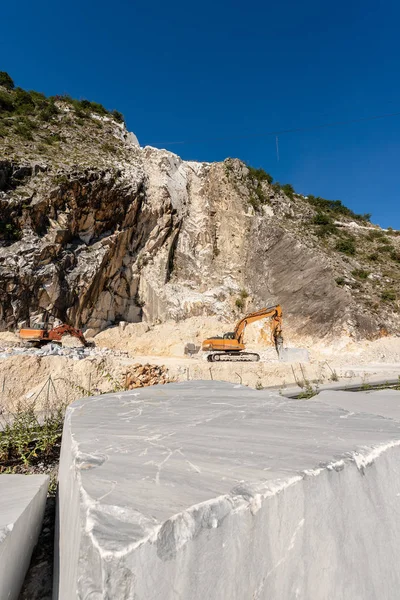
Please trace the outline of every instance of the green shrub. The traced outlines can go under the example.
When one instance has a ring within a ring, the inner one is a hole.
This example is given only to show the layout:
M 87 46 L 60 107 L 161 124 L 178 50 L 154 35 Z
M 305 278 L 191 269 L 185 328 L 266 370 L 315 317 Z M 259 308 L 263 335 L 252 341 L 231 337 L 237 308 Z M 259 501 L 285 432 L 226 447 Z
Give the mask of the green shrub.
M 333 235 L 338 233 L 338 230 L 336 226 L 332 223 L 331 224 L 321 225 L 320 226 L 316 228 L 315 233 L 318 237 L 324 237 L 328 235 Z
M 260 207 L 260 202 L 259 198 L 253 195 L 251 195 L 248 201 L 251 206 L 253 207 L 255 211 L 259 211 Z
M 344 286 L 346 282 L 345 278 L 342 276 L 337 278 L 336 277 L 335 282 L 340 286 Z
M 384 301 L 395 301 L 396 299 L 396 295 L 395 291 L 391 290 L 384 290 L 381 294 L 381 299 Z
M 335 245 L 336 250 L 349 256 L 352 256 L 356 254 L 356 247 L 353 240 L 349 238 L 348 239 L 340 240 L 336 243 L 336 247 Z
M 50 100 L 41 110 L 39 114 L 39 118 L 43 121 L 47 122 L 54 118 L 59 112 L 58 108 L 55 104 L 54 100 Z
M 80 101 L 76 101 L 72 100 L 74 105 L 78 104 L 78 108 L 80 108 L 84 110 L 84 111 L 93 112 L 103 116 L 108 114 L 108 112 L 105 108 L 104 106 L 99 103 L 90 101 L 85 99 L 84 99 Z
M 255 193 L 257 197 L 261 204 L 265 204 L 267 201 L 268 200 L 265 195 L 262 187 L 260 183 L 259 182 L 257 186 L 255 189 Z
M 303 390 L 297 397 L 297 399 L 309 399 L 313 397 L 319 393 L 319 390 L 317 385 L 314 389 L 309 381 L 305 381 L 305 386 L 304 384 Z
M 391 259 L 397 262 L 400 262 L 400 252 L 395 250 L 390 254 Z
M 19 402 L 7 420 L 2 419 L 0 435 L 0 473 L 7 469 L 20 465 L 27 467 L 39 464 L 46 466 L 58 459 L 60 449 L 65 410 L 65 406 L 62 405 L 56 408 L 47 409 L 40 418 L 34 402 L 23 404 Z
M 14 128 L 14 132 L 21 137 L 27 140 L 33 140 L 33 136 L 32 133 L 33 127 L 29 124 L 25 122 L 21 122 L 16 124 Z
M 124 123 L 125 121 L 124 117 L 122 113 L 116 110 L 113 110 L 111 113 L 112 117 L 118 122 L 120 123 Z
M 58 133 L 54 133 L 43 138 L 43 142 L 50 145 L 63 141 L 63 138 Z
M 355 277 L 359 279 L 366 280 L 370 274 L 371 273 L 362 269 L 356 269 L 352 271 L 352 275 Z
M 115 152 L 115 147 L 111 144 L 107 142 L 106 142 L 101 145 L 101 148 L 104 152 L 111 153 Z
M 371 241 L 379 240 L 388 242 L 388 240 L 384 232 L 383 232 L 379 230 L 373 230 L 369 232 L 366 237 Z
M 3 112 L 13 112 L 14 108 L 13 98 L 12 97 L 10 93 L 4 92 L 0 90 L 0 113 Z
M 281 192 L 281 184 L 278 182 L 274 182 L 276 183 L 272 184 L 272 189 L 273 189 L 276 194 L 277 192 L 277 194 Z
M 395 251 L 395 249 L 392 245 L 388 244 L 383 244 L 385 245 L 378 246 L 377 249 L 378 252 L 391 253 Z
M 243 300 L 244 299 L 248 298 L 249 294 L 248 293 L 245 289 L 242 289 L 240 292 L 240 296 Z
M 349 217 L 358 220 L 366 221 L 372 216 L 368 214 L 360 215 L 355 213 L 344 205 L 342 203 L 340 200 L 327 200 L 320 197 L 316 197 L 312 195 L 308 195 L 306 199 L 311 205 L 318 209 L 322 212 L 329 212 Z
M 0 220 L 0 239 L 8 241 L 17 241 L 22 238 L 22 234 L 20 229 L 12 223 L 6 223 Z
M 379 255 L 375 252 L 373 253 L 372 253 L 367 257 L 369 261 L 375 262 L 379 261 Z
M 241 298 L 237 298 L 235 301 L 235 305 L 238 309 L 242 310 L 244 307 L 244 300 Z
M 20 114 L 32 114 L 35 110 L 35 104 L 29 92 L 26 91 L 21 88 L 16 88 L 14 95 L 14 103 L 15 111 Z
M 40 107 L 46 105 L 48 101 L 46 97 L 43 93 L 32 90 L 30 90 L 29 93 L 36 106 Z
M 333 224 L 333 220 L 328 214 L 320 212 L 317 212 L 313 218 L 312 223 L 318 225 L 328 225 Z
M 7 72 L 0 71 L 0 86 L 2 86 L 9 90 L 11 90 L 15 88 L 14 82 Z
M 287 196 L 291 199 L 295 198 L 294 197 L 295 191 L 292 185 L 290 184 L 285 184 L 281 186 L 281 189 L 284 193 Z
M 273 177 L 264 170 L 265 169 L 259 168 L 257 169 L 250 166 L 248 166 L 249 171 L 249 175 L 256 180 L 261 183 L 265 181 L 267 181 L 271 185 L 273 181 Z

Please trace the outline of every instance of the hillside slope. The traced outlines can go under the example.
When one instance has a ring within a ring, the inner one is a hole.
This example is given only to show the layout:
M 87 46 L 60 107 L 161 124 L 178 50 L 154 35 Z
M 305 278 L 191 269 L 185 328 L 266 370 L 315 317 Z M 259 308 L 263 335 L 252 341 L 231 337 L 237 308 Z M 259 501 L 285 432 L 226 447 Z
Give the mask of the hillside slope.
M 39 94 L 0 88 L 0 330 L 16 328 L 45 311 L 94 333 L 118 321 L 161 321 L 201 315 L 218 315 L 232 322 L 247 310 L 279 302 L 284 306 L 286 325 L 298 333 L 319 336 L 349 334 L 372 337 L 399 331 L 400 239 L 395 231 L 385 232 L 336 202 L 297 195 L 291 187 L 276 185 L 264 171 L 252 169 L 236 159 L 211 164 L 184 161 L 170 152 L 149 147 L 140 148 L 134 135 L 127 132 L 119 113 L 110 113 L 98 104 L 61 97 L 48 99 Z

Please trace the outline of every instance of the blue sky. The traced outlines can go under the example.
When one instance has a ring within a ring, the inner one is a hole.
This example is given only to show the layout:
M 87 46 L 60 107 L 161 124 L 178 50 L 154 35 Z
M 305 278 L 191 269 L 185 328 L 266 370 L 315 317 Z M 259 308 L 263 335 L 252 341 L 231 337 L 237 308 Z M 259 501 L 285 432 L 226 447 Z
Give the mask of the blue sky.
M 159 2 L 71 0 L 66 2 L 20 0 L 2 5 L 2 22 L 0 42 L 0 69 L 10 73 L 17 85 L 49 94 L 68 93 L 75 97 L 95 100 L 124 113 L 129 129 L 137 133 L 140 143 L 166 147 L 187 159 L 213 161 L 236 156 L 257 167 L 263 167 L 282 183 L 291 183 L 297 191 L 341 200 L 357 212 L 371 212 L 375 223 L 400 229 L 399 184 L 400 116 L 279 136 L 279 162 L 277 158 L 275 137 L 261 135 L 266 132 L 400 112 L 400 38 L 399 34 L 400 4 L 394 1 L 358 0 L 327 2 L 319 0 L 292 0 L 284 2 L 205 0 L 198 4 L 175 0 Z

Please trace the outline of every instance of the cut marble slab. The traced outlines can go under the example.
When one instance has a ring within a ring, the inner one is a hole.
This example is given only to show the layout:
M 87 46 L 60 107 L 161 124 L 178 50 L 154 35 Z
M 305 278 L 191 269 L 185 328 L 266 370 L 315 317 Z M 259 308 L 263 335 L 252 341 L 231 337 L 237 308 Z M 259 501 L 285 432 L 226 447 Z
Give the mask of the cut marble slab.
M 389 389 L 385 390 L 365 391 L 356 392 L 338 391 L 325 390 L 321 392 L 313 398 L 333 406 L 356 412 L 365 412 L 390 418 L 400 420 L 400 391 L 396 390 Z
M 17 600 L 29 565 L 33 549 L 36 543 L 41 529 L 45 507 L 49 480 L 48 476 L 42 475 L 0 475 L 0 600 Z
M 182 600 L 273 600 L 347 598 L 367 600 L 396 597 L 400 582 L 397 558 L 400 554 L 400 476 L 396 470 L 400 455 L 400 423 L 374 414 L 358 413 L 315 400 L 298 402 L 225 382 L 194 381 L 81 399 L 68 408 L 64 429 L 59 478 L 59 554 L 56 559 L 55 598 L 62 600 L 89 599 Z

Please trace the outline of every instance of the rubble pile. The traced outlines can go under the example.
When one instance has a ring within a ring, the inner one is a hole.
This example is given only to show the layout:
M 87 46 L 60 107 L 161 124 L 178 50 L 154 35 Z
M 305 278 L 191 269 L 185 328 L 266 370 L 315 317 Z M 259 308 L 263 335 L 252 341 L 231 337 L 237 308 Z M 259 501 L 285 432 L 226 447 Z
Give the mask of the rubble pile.
M 63 347 L 57 344 L 50 343 L 38 348 L 32 347 L 4 346 L 0 346 L 0 359 L 5 359 L 19 355 L 44 357 L 49 356 L 55 356 L 66 357 L 75 360 L 81 360 L 90 357 L 105 357 L 111 355 L 117 357 L 128 357 L 128 352 L 120 350 L 111 350 L 106 348 L 88 347 L 77 347 L 73 348 L 69 347 Z
M 171 382 L 175 380 L 169 377 L 167 368 L 163 365 L 152 365 L 148 363 L 143 365 L 139 363 L 135 363 L 126 375 L 126 389 L 133 389 Z

